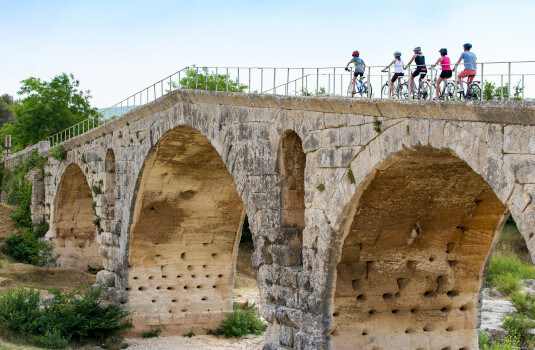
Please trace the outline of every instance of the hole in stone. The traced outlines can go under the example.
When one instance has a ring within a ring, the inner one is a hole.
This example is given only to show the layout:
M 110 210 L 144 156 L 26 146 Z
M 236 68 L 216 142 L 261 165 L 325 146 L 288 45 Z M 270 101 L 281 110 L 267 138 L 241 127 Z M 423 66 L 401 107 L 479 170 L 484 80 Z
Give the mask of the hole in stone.
M 430 257 L 429 260 L 431 262 L 432 262 L 436 259 L 434 257 Z
M 215 285 L 214 284 L 212 288 L 216 289 L 218 287 Z
M 418 311 L 416 309 L 412 309 L 411 308 L 410 313 L 414 314 Z
M 428 326 L 425 326 L 423 329 L 424 332 L 428 332 L 430 330 Z
M 448 327 L 447 329 L 446 327 L 446 332 L 452 332 L 454 329 L 452 327 Z
M 448 254 L 452 252 L 453 251 L 455 247 L 455 243 L 453 242 L 449 242 L 447 245 L 446 253 Z
M 172 313 L 172 310 L 169 310 L 168 313 Z
M 393 295 L 389 293 L 386 293 L 382 295 L 383 299 L 385 300 L 389 300 L 393 299 Z
M 413 333 L 414 331 L 415 330 L 408 328 L 410 329 L 406 329 L 405 332 L 407 334 Z
M 128 291 L 130 290 L 130 287 L 127 287 L 125 288 L 127 292 Z
M 400 297 L 400 293 L 398 291 L 394 296 L 395 298 L 399 298 Z
M 410 280 L 411 279 L 403 278 L 398 278 L 396 282 L 397 282 L 398 287 L 400 291 L 404 289 Z
M 218 278 L 222 278 L 223 276 L 221 273 L 219 276 L 218 274 Z
M 454 260 L 448 260 L 448 264 L 450 267 L 454 267 L 458 265 L 458 261 Z
M 414 270 L 416 267 L 417 262 L 412 260 L 408 260 L 410 261 L 407 261 L 406 266 L 408 270 Z
M 450 311 L 450 308 L 446 307 L 444 307 L 441 309 L 442 310 L 440 311 L 445 313 Z
M 337 313 L 333 313 L 333 316 L 336 317 L 340 314 Z
M 373 309 L 372 309 L 367 312 L 371 315 L 372 315 L 377 311 Z
M 140 291 L 143 291 L 144 289 L 144 287 L 138 287 L 139 292 Z
M 137 280 L 139 278 L 136 276 L 132 278 L 135 280 Z
M 167 290 L 174 290 L 174 287 L 169 286 L 168 288 L 167 286 Z
M 155 258 L 160 258 L 161 256 L 162 255 L 159 254 L 155 255 Z
M 193 270 L 193 266 L 192 265 L 188 265 L 187 268 L 188 272 L 189 271 Z
M 176 299 L 171 299 L 173 300 L 170 302 L 175 303 L 178 301 Z
M 451 348 L 449 347 L 445 347 L 440 350 L 451 350 Z
M 208 243 L 205 242 L 201 244 L 204 246 L 208 246 Z
M 208 299 L 205 297 L 204 297 L 200 300 L 205 301 Z
M 201 286 L 199 285 L 195 288 L 200 289 L 201 289 Z
M 458 309 L 461 311 L 463 311 L 467 310 L 467 307 L 466 306 L 462 306 Z
M 178 278 L 179 278 L 183 277 L 180 275 L 175 276 Z
M 163 277 L 164 279 L 168 277 L 166 275 L 162 275 L 162 279 Z
M 206 268 L 206 265 L 202 265 L 202 268 Z
M 451 290 L 447 292 L 447 296 L 452 297 L 458 296 L 459 294 L 459 292 L 455 290 Z
M 212 255 L 212 258 L 216 258 L 217 256 L 217 254 L 216 253 L 212 253 L 211 257 Z
M 205 278 L 209 278 L 211 276 L 209 275 L 205 275 Z
M 182 309 L 181 312 L 187 312 L 187 309 Z
M 197 276 L 193 274 L 193 275 L 190 276 L 193 278 L 195 278 Z
M 155 211 L 155 207 L 153 206 L 151 206 L 150 210 L 153 211 Z
M 184 251 L 181 255 L 181 259 L 185 259 L 185 253 Z
M 399 312 L 397 311 L 399 310 L 395 309 L 391 311 L 392 314 L 396 314 Z
M 366 300 L 366 296 L 362 294 L 361 294 L 357 296 L 356 300 L 362 302 Z
M 149 280 L 154 278 L 152 277 L 154 276 L 149 276 L 148 278 Z
M 428 298 L 435 297 L 435 292 L 433 291 L 426 291 L 423 295 L 423 296 Z
M 151 299 L 152 303 L 155 303 L 157 301 L 153 299 L 152 301 Z
M 156 289 L 158 290 L 162 287 L 159 286 L 157 286 Z
M 363 333 L 362 331 L 362 336 L 367 336 L 368 334 L 368 333 L 364 331 Z
M 183 289 L 188 289 L 188 286 L 184 286 Z

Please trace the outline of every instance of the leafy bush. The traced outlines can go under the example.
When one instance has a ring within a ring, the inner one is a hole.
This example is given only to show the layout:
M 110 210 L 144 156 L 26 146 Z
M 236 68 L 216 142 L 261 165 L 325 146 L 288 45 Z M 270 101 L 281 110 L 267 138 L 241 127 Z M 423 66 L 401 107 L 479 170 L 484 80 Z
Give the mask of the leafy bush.
M 518 293 L 514 293 L 511 297 L 511 301 L 513 305 L 517 310 L 521 314 L 533 319 L 535 319 L 535 296 Z
M 33 226 L 31 218 L 31 213 L 30 209 L 32 184 L 25 180 L 21 180 L 21 181 L 14 183 L 12 187 L 12 190 L 8 196 L 7 200 L 8 204 L 13 205 L 18 205 L 17 209 L 11 216 L 17 226 L 21 228 L 28 228 Z
M 67 155 L 67 151 L 60 145 L 58 145 L 50 151 L 50 156 L 55 159 L 59 161 L 62 161 L 66 159 Z
M 54 248 L 52 244 L 46 241 L 40 239 L 32 229 L 25 228 L 19 233 L 14 233 L 8 236 L 5 241 L 6 244 L 4 248 L 5 253 L 11 256 L 21 262 L 38 266 L 44 266 L 48 264 L 54 264 L 59 256 L 52 253 Z
M 520 290 L 521 286 L 520 278 L 516 275 L 509 272 L 498 275 L 495 279 L 495 285 L 500 293 L 506 296 L 511 294 Z
M 253 306 L 250 306 L 242 310 L 239 309 L 237 303 L 234 303 L 232 313 L 226 313 L 226 319 L 222 321 L 220 328 L 210 332 L 211 334 L 218 335 L 224 335 L 227 337 L 241 337 L 248 334 L 261 335 L 265 327 L 265 326 L 260 319 L 259 315 L 253 311 Z
M 520 342 L 517 336 L 507 335 L 502 342 L 492 341 L 489 333 L 487 332 L 479 331 L 478 337 L 479 347 L 480 350 L 521 350 Z
M 50 290 L 54 297 L 50 303 L 42 303 L 39 291 L 20 289 L 16 291 L 12 289 L 0 296 L 0 327 L 6 330 L 23 335 L 32 343 L 36 345 L 51 348 L 64 348 L 70 343 L 100 342 L 130 326 L 124 320 L 128 315 L 119 305 L 111 304 L 103 307 L 98 299 L 101 292 L 100 288 L 93 291 L 82 292 L 78 291 L 68 293 L 57 290 Z
M 514 256 L 507 257 L 502 255 L 493 256 L 490 262 L 487 274 L 487 284 L 491 286 L 496 286 L 496 282 L 499 276 L 509 274 L 515 276 L 519 279 L 531 279 L 535 278 L 535 268 L 527 263 L 523 263 Z
M 159 328 L 157 328 L 151 331 L 146 332 L 142 334 L 142 338 L 153 338 L 158 337 L 161 333 L 161 329 Z
M 531 320 L 531 319 L 524 315 L 518 315 L 514 314 L 514 315 L 507 317 L 503 318 L 503 327 L 507 330 L 509 334 L 516 338 L 517 337 L 522 342 L 529 343 L 533 340 L 533 336 L 530 332 L 532 328 L 535 328 L 535 320 Z

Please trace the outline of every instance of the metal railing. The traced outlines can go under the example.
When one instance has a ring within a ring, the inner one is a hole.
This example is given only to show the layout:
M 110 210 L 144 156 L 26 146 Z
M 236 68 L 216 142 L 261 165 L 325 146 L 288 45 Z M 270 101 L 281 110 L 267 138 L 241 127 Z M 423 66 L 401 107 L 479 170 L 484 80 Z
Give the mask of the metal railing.
M 193 89 L 268 94 L 277 94 L 290 96 L 331 95 L 351 96 L 353 71 L 346 72 L 344 67 L 297 68 L 265 67 L 202 67 L 190 66 L 182 69 L 141 90 L 97 114 L 47 138 L 51 145 L 57 145 L 97 127 L 142 105 L 152 102 L 170 92 L 179 89 Z M 478 63 L 476 80 L 481 82 L 481 90 L 485 83 L 494 84 L 501 95 L 492 97 L 498 99 L 525 98 L 527 86 L 529 93 L 535 96 L 535 61 L 519 61 L 517 62 L 494 62 Z M 369 97 L 381 97 L 381 90 L 385 84 L 393 76 L 393 71 L 389 69 L 385 72 L 381 72 L 386 66 L 365 66 L 365 84 L 371 93 Z M 429 84 L 433 87 L 430 94 L 434 94 L 434 79 L 436 74 L 427 64 Z M 417 67 L 414 63 L 406 70 L 404 80 L 408 81 L 409 73 Z M 458 74 L 463 68 L 462 62 L 451 79 L 456 82 Z M 456 89 L 455 98 L 459 98 Z

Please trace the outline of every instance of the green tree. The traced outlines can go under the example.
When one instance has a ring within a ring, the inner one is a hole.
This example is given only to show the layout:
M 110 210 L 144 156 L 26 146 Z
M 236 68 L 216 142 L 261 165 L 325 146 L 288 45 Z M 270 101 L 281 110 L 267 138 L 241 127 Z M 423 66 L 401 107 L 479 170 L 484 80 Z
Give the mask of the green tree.
M 509 83 L 506 83 L 503 87 L 497 86 L 492 82 L 486 81 L 484 85 L 483 92 L 483 100 L 507 100 L 509 96 Z M 521 87 L 519 82 L 516 86 L 512 86 L 512 91 L 513 95 L 511 99 L 516 100 L 522 100 L 522 95 L 523 87 Z
M 4 124 L 10 122 L 12 122 L 14 119 L 13 102 L 14 104 L 13 98 L 11 95 L 5 94 L 0 96 L 0 127 Z
M 2 126 L 0 133 L 2 137 L 8 134 L 12 135 L 12 143 L 15 151 L 23 148 L 27 145 L 36 143 L 97 113 L 95 108 L 91 108 L 89 91 L 79 91 L 79 81 L 71 74 L 62 73 L 54 78 L 49 82 L 33 77 L 23 80 L 21 89 L 18 94 L 25 97 L 14 105 L 15 120 Z
M 230 79 L 230 75 L 210 73 L 207 68 L 199 68 L 194 65 L 186 71 L 186 77 L 181 79 L 178 85 L 173 81 L 172 86 L 175 90 L 178 86 L 182 89 L 196 89 L 214 91 L 219 91 L 242 92 L 249 87 L 234 80 Z

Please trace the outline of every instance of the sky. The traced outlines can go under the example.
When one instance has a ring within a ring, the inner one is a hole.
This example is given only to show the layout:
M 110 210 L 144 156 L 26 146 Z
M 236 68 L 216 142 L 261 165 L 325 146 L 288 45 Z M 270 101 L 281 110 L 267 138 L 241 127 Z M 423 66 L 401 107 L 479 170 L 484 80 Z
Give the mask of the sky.
M 359 50 L 367 65 L 387 65 L 392 59 L 392 53 L 399 49 L 407 62 L 413 47 L 421 46 L 428 63 L 434 63 L 441 47 L 448 47 L 452 60 L 460 55 L 463 42 L 471 42 L 480 62 L 535 60 L 534 20 L 535 4 L 534 0 L 436 1 L 411 0 L 407 1 L 275 0 L 216 0 L 175 1 L 165 0 L 140 1 L 62 0 L 0 0 L 0 40 L 4 49 L 0 52 L 0 93 L 16 94 L 21 85 L 20 81 L 31 76 L 47 80 L 63 72 L 74 74 L 84 90 L 91 90 L 92 104 L 97 107 L 109 106 L 188 65 L 209 66 L 330 67 L 347 65 L 353 50 Z M 523 68 L 535 73 L 535 63 Z

